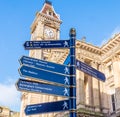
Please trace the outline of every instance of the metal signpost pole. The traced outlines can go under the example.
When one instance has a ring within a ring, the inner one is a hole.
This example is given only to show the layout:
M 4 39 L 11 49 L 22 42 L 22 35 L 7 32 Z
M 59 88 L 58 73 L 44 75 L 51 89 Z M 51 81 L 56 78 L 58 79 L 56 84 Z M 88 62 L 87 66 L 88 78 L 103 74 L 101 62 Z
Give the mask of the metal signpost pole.
M 73 28 L 71 28 L 70 33 L 70 117 L 76 117 L 76 68 L 75 65 L 76 67 L 76 62 L 75 49 L 76 35 L 76 30 Z

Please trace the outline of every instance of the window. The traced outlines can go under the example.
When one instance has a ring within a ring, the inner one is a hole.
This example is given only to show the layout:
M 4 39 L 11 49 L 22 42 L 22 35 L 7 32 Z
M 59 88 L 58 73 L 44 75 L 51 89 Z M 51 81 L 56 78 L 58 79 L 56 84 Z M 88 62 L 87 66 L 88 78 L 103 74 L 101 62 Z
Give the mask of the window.
M 112 65 L 109 65 L 108 68 L 109 72 L 113 71 L 112 70 Z
M 107 66 L 107 74 L 106 72 L 107 77 L 111 77 L 113 74 L 112 68 L 112 64 L 111 64 Z
M 49 12 L 49 15 L 52 15 L 52 12 Z
M 117 110 L 115 108 L 115 95 L 113 94 L 111 95 L 112 107 L 113 111 Z
M 46 11 L 47 15 L 52 16 L 53 16 L 53 11 L 50 9 L 49 9 Z

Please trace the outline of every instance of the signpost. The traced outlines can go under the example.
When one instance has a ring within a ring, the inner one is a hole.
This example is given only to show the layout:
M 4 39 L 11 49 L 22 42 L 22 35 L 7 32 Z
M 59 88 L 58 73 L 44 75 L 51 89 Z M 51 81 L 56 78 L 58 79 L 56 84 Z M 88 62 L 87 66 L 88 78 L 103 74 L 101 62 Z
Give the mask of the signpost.
M 21 57 L 19 61 L 20 61 L 21 66 L 19 70 L 20 75 L 23 77 L 28 77 L 41 80 L 50 84 L 47 84 L 39 82 L 31 81 L 23 79 L 19 79 L 19 80 L 16 85 L 17 89 L 21 91 L 36 93 L 43 93 L 51 95 L 55 95 L 65 97 L 69 97 L 69 99 L 55 102 L 43 103 L 42 104 L 28 105 L 25 110 L 26 115 L 38 114 L 42 113 L 53 112 L 65 111 L 69 110 L 70 112 L 70 117 L 76 117 L 76 80 L 75 57 L 75 47 L 76 33 L 75 29 L 72 28 L 70 31 L 70 40 L 58 40 L 38 41 L 26 41 L 24 44 L 25 49 L 36 49 L 61 48 L 65 49 L 66 48 L 70 49 L 70 53 L 66 60 L 65 64 L 70 64 L 70 66 L 64 65 L 62 65 L 46 61 L 33 58 L 25 56 Z M 56 86 L 59 84 L 61 86 Z
M 64 100 L 55 102 L 44 103 L 31 105 L 27 105 L 25 109 L 25 114 L 28 115 L 39 114 L 53 112 L 68 111 L 70 108 L 70 104 L 69 100 Z
M 26 41 L 24 44 L 24 48 L 27 49 L 43 49 L 46 48 L 44 49 L 49 48 L 69 48 L 69 44 L 70 46 L 69 42 L 70 44 L 69 40 L 47 40 L 45 41 Z
M 24 56 L 22 56 L 19 61 L 21 65 L 22 65 L 22 64 L 31 66 L 37 68 L 44 69 L 50 71 L 59 73 L 69 75 L 70 70 L 69 72 L 69 66 L 57 64 L 55 63 L 42 60 L 30 57 Z
M 20 91 L 28 92 L 35 93 L 41 93 L 54 95 L 59 96 L 65 97 L 69 97 L 69 88 L 65 87 L 57 86 L 49 84 L 42 83 L 34 81 L 32 81 L 24 79 L 19 79 L 17 83 L 16 84 L 17 89 Z
M 77 69 L 82 71 L 89 75 L 91 75 L 91 76 L 96 78 L 102 81 L 105 81 L 105 75 L 101 72 L 84 63 L 78 60 L 76 60 L 76 67 Z
M 69 99 L 55 102 L 44 103 L 31 105 L 27 105 L 25 112 L 26 115 L 31 115 L 36 114 L 53 112 L 66 111 L 70 110 L 70 117 L 76 117 L 76 69 L 80 70 L 100 80 L 105 81 L 105 75 L 99 71 L 84 63 L 76 59 L 75 45 L 76 41 L 76 30 L 72 28 L 70 31 L 70 40 L 57 40 L 37 41 L 26 41 L 24 44 L 25 49 L 42 49 L 61 48 L 65 49 L 66 48 L 70 49 L 70 53 L 67 57 L 64 63 L 67 65 L 62 65 L 46 61 L 33 58 L 25 56 L 21 57 L 19 61 L 20 61 L 21 66 L 19 70 L 20 75 L 23 77 L 28 77 L 49 83 L 50 84 L 47 84 L 39 82 L 31 81 L 23 79 L 19 79 L 19 80 L 16 85 L 18 90 L 27 92 L 38 93 L 44 93 L 46 94 L 60 96 L 65 97 L 69 97 Z M 71 66 L 66 66 L 69 64 Z M 59 84 L 60 86 L 57 85 Z

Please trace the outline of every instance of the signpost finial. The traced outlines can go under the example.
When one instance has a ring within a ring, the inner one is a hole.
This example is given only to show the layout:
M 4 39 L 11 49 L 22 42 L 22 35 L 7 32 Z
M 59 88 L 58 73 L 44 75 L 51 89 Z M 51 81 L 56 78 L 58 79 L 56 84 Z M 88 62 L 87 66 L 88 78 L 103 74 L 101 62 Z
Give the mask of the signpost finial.
M 76 29 L 75 28 L 71 28 L 70 30 L 70 34 L 68 35 L 73 36 L 71 35 L 76 36 Z

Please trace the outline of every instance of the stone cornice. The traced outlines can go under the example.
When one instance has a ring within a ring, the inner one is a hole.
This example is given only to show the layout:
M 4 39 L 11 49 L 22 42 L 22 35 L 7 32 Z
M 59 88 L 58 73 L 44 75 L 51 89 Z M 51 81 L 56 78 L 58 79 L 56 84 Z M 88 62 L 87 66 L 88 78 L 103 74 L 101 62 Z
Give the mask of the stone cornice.
M 40 13 L 39 12 L 40 16 L 41 16 L 47 19 L 48 20 L 54 21 L 60 23 L 62 23 L 62 21 L 50 16 L 46 14 Z
M 55 18 L 42 13 L 38 12 L 37 11 L 36 16 L 31 26 L 31 32 L 33 32 L 35 28 L 39 21 L 40 21 L 44 24 L 48 24 L 46 23 L 50 24 L 48 23 L 52 22 L 52 24 L 57 24 L 58 26 L 55 25 L 52 27 L 56 28 L 54 27 L 59 28 L 61 23 L 62 23 L 62 21 Z
M 120 33 L 118 34 L 117 34 L 105 44 L 100 48 L 91 44 L 85 43 L 87 42 L 77 40 L 76 45 L 77 48 L 84 49 L 91 52 L 101 55 L 103 55 L 109 52 L 110 53 L 109 51 L 112 51 L 113 48 L 116 48 L 116 46 L 120 46 Z
M 101 47 L 101 50 L 103 54 L 107 53 L 109 51 L 115 47 L 116 47 L 116 45 L 120 44 L 120 33 L 118 34 L 117 34 L 105 44 Z
M 77 40 L 76 43 L 76 48 L 83 49 L 90 52 L 97 54 L 99 54 L 100 56 L 101 52 L 101 51 L 99 47 L 86 43 L 82 41 Z
M 120 55 L 120 44 L 118 44 L 114 47 L 110 49 L 112 50 L 110 50 L 104 54 L 103 54 L 101 58 L 103 62 L 105 62 L 111 60 L 112 60 L 113 57 L 117 55 Z
M 112 57 L 112 62 L 116 61 L 120 61 L 120 55 L 116 54 Z

